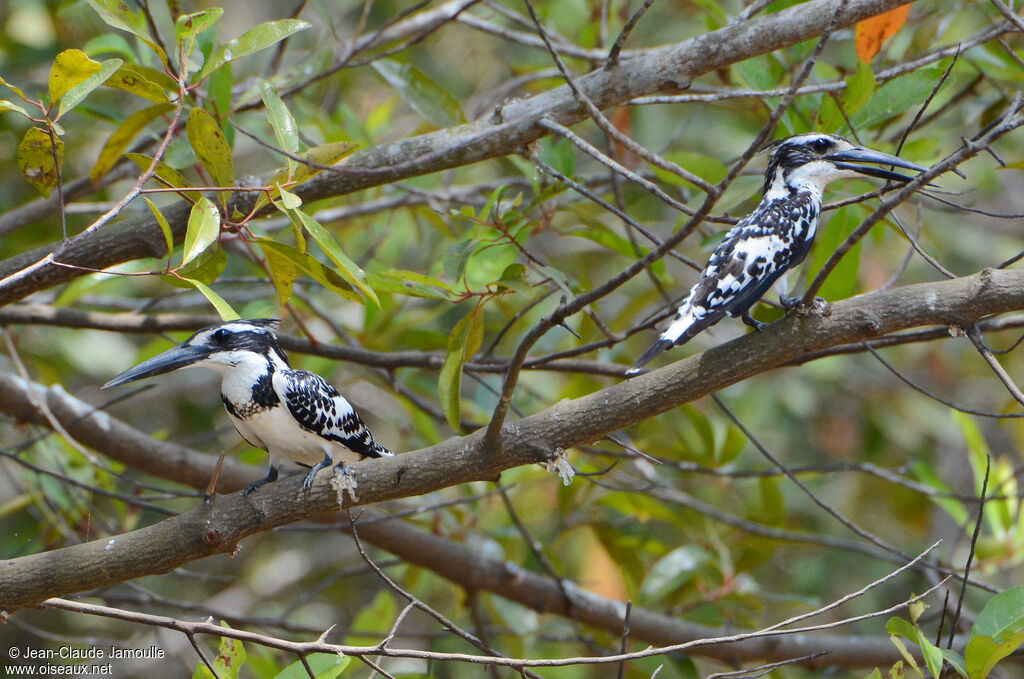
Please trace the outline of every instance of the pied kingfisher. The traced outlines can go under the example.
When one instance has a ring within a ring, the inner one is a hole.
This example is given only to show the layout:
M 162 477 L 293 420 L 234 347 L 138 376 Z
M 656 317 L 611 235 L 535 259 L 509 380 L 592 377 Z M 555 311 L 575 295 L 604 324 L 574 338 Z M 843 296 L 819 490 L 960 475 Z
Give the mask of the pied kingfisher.
M 835 134 L 807 133 L 775 141 L 766 147 L 771 153 L 765 176 L 762 201 L 754 211 L 729 230 L 714 251 L 696 283 L 656 342 L 625 373 L 633 376 L 660 353 L 675 345 L 681 345 L 729 314 L 760 330 L 764 326 L 749 315 L 749 309 L 788 271 L 802 262 L 811 248 L 817 229 L 824 187 L 833 180 L 861 175 L 905 182 L 913 178 L 883 168 L 863 166 L 857 163 L 874 163 L 924 172 L 927 168 L 890 155 L 855 145 Z M 794 308 L 800 298 L 785 296 L 784 288 L 779 300 L 785 308 Z
M 221 375 L 221 397 L 231 421 L 238 432 L 249 444 L 270 452 L 270 466 L 267 476 L 249 486 L 245 495 L 278 478 L 279 460 L 288 459 L 311 468 L 304 478 L 302 489 L 308 491 L 318 471 L 335 463 L 334 455 L 339 454 L 350 461 L 394 455 L 391 451 L 379 445 L 350 404 L 334 387 L 321 377 L 308 371 L 291 369 L 274 331 L 278 319 L 252 319 L 226 322 L 201 329 L 179 345 L 126 371 L 105 384 L 106 388 L 192 366 L 209 367 Z M 354 478 L 349 476 L 342 484 L 354 496 Z

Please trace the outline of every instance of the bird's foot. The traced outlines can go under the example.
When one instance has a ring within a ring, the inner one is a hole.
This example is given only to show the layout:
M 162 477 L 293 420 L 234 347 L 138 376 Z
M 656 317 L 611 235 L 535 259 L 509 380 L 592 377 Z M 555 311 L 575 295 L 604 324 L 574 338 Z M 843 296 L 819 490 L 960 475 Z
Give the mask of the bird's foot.
M 311 468 L 304 477 L 301 489 L 301 493 L 307 493 L 311 488 L 319 471 L 332 465 L 333 464 L 333 460 L 330 455 L 325 453 L 324 459 Z
M 331 484 L 338 494 L 339 505 L 343 504 L 345 491 L 347 492 L 353 502 L 359 502 L 356 492 L 358 485 L 355 471 L 342 463 L 335 467 L 335 472 Z
M 246 488 L 242 493 L 247 496 L 259 488 L 266 484 L 277 480 L 278 476 L 278 470 L 276 466 L 271 466 L 266 477 L 255 482 Z
M 749 315 L 749 313 L 745 313 L 741 315 L 741 320 L 746 324 L 754 328 L 758 332 L 762 332 L 767 324 L 762 322 L 758 321 Z
M 803 306 L 801 297 L 792 297 L 780 295 L 779 301 L 784 310 L 789 311 L 797 310 L 798 313 L 812 313 L 816 315 L 825 316 L 830 315 L 830 304 L 823 298 L 817 295 L 811 304 Z

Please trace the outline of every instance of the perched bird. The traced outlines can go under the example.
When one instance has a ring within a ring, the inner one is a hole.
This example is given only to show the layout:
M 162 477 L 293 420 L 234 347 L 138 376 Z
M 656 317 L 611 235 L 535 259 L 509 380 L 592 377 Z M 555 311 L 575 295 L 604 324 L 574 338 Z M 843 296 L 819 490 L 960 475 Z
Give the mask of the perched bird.
M 681 345 L 729 314 L 760 330 L 764 326 L 749 315 L 750 308 L 785 274 L 807 256 L 816 235 L 824 187 L 834 180 L 862 175 L 904 182 L 912 178 L 884 168 L 860 165 L 867 162 L 924 172 L 927 168 L 893 156 L 858 146 L 837 135 L 818 133 L 807 133 L 776 141 L 766 147 L 770 154 L 763 187 L 763 199 L 756 209 L 730 229 L 712 254 L 699 279 L 656 342 L 636 361 L 626 374 L 634 375 L 659 354 L 673 346 Z M 784 287 L 779 300 L 786 309 L 799 304 L 799 298 L 785 297 Z
M 337 455 L 344 474 L 344 462 L 393 455 L 391 451 L 378 444 L 350 404 L 334 387 L 321 377 L 308 371 L 291 369 L 275 333 L 277 319 L 252 319 L 226 322 L 202 328 L 181 344 L 126 371 L 105 384 L 103 388 L 114 387 L 128 382 L 193 366 L 208 367 L 220 373 L 222 401 L 236 430 L 249 444 L 270 452 L 270 466 L 267 476 L 246 488 L 245 495 L 278 478 L 278 464 L 283 458 L 311 467 L 302 484 L 303 491 L 310 489 L 318 471 L 334 464 Z M 343 486 L 354 492 L 354 478 L 347 476 Z

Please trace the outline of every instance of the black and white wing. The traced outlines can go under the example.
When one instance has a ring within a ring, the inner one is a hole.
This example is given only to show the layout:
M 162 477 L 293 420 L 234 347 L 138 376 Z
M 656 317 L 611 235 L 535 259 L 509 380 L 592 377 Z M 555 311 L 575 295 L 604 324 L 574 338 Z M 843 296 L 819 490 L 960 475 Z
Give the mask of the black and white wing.
M 344 445 L 362 458 L 388 456 L 393 455 L 392 451 L 378 444 L 350 403 L 330 384 L 320 376 L 303 370 L 285 370 L 278 372 L 282 381 L 284 401 L 290 413 L 302 428 L 324 438 Z
M 675 316 L 656 341 L 629 370 L 627 374 L 634 374 L 665 349 L 683 344 L 728 314 L 734 317 L 744 316 L 781 276 L 805 258 L 813 241 L 817 225 L 819 206 L 809 193 L 800 193 L 764 203 L 730 230 L 713 252 L 698 281 L 678 309 Z

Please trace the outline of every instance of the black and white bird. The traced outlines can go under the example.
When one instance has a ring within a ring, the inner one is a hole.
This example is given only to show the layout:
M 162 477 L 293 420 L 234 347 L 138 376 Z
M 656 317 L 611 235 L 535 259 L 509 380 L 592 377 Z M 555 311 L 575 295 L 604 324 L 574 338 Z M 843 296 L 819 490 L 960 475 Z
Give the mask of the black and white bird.
M 758 329 L 764 326 L 749 315 L 750 308 L 775 284 L 791 269 L 801 263 L 808 253 L 816 235 L 825 185 L 835 180 L 862 175 L 903 182 L 913 179 L 885 168 L 860 165 L 866 163 L 900 167 L 923 172 L 926 168 L 894 156 L 858 146 L 837 135 L 818 133 L 807 133 L 776 141 L 769 145 L 770 157 L 765 176 L 762 201 L 754 211 L 736 224 L 715 249 L 696 283 L 656 342 L 636 361 L 626 374 L 635 375 L 661 352 L 684 343 L 729 314 Z M 799 298 L 786 297 L 784 286 L 779 295 L 784 308 L 792 308 L 799 303 Z
M 342 467 L 341 486 L 354 495 L 354 480 L 344 467 L 344 462 L 394 455 L 391 451 L 378 444 L 351 405 L 332 385 L 315 373 L 291 368 L 275 334 L 277 319 L 253 319 L 226 322 L 201 329 L 179 345 L 126 371 L 105 384 L 106 388 L 188 367 L 200 366 L 213 369 L 221 375 L 221 397 L 231 421 L 238 432 L 249 444 L 270 452 L 270 465 L 268 475 L 245 489 L 246 495 L 278 477 L 280 460 L 290 460 L 311 468 L 304 478 L 302 489 L 308 491 L 319 471 L 337 462 Z

